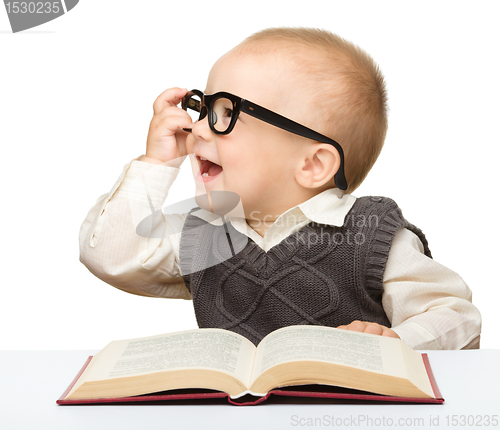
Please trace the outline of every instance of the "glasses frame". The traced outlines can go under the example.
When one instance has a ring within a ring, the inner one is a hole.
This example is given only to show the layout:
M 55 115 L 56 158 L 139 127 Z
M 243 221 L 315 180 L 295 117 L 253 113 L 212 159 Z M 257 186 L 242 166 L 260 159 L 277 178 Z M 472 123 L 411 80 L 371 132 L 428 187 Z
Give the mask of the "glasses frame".
M 319 142 L 333 145 L 337 149 L 340 159 L 340 166 L 334 177 L 336 186 L 342 190 L 346 190 L 348 186 L 345 176 L 344 169 L 344 153 L 342 148 L 338 142 L 311 129 L 250 101 L 226 92 L 218 92 L 212 95 L 205 95 L 202 91 L 194 89 L 188 92 L 183 98 L 181 103 L 182 109 L 186 111 L 189 108 L 200 113 L 199 122 L 207 116 L 210 128 L 216 135 L 227 135 L 232 131 L 241 111 L 260 120 L 279 128 L 300 136 Z M 225 98 L 231 100 L 233 107 L 233 111 L 230 123 L 228 127 L 225 131 L 220 131 L 215 128 L 216 119 L 212 109 L 215 101 L 221 98 Z M 193 95 L 200 97 L 201 102 L 192 98 Z M 191 129 L 183 129 L 186 131 L 191 131 Z

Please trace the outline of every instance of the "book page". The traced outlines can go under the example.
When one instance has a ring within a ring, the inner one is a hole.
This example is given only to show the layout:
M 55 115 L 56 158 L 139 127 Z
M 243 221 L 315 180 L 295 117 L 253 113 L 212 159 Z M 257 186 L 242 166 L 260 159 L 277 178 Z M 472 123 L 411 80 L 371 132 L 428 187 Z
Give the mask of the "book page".
M 233 332 L 217 329 L 199 329 L 143 338 L 111 342 L 103 350 L 96 354 L 72 391 L 82 384 L 87 381 L 102 380 L 170 370 L 185 369 L 212 369 L 229 374 L 238 379 L 247 387 L 250 380 L 254 357 L 256 348 L 249 340 Z
M 266 336 L 259 345 L 257 351 L 252 382 L 262 373 L 268 369 L 278 364 L 293 361 L 319 360 L 399 377 L 408 378 L 403 355 L 401 351 L 401 341 L 397 339 L 338 329 L 329 327 L 305 325 L 301 326 L 293 326 L 280 329 Z M 410 350 L 409 354 L 414 353 L 420 356 L 418 352 Z

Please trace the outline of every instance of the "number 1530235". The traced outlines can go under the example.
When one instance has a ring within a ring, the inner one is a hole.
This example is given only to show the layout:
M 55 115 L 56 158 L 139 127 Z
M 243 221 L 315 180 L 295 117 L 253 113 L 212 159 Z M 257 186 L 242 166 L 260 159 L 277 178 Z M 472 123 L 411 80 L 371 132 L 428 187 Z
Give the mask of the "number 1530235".
M 61 11 L 60 1 L 19 1 L 15 1 L 13 2 L 6 2 L 5 5 L 8 13 L 19 14 L 45 14 L 43 13 L 56 14 Z

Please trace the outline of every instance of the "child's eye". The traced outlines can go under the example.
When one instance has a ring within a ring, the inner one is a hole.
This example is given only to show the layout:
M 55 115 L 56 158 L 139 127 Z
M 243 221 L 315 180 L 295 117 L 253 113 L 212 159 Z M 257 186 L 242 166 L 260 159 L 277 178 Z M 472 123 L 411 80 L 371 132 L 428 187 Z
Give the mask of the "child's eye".
M 219 131 L 223 131 L 227 130 L 231 123 L 233 116 L 233 104 L 231 100 L 225 98 L 221 98 L 216 100 L 212 106 L 213 119 L 212 119 L 214 127 Z

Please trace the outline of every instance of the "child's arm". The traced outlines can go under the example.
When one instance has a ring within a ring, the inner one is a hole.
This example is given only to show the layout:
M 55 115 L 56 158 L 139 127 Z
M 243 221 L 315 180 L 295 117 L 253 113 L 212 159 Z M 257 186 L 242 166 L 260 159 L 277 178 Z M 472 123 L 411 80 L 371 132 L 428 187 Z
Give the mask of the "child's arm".
M 180 235 L 185 216 L 181 215 L 164 215 L 161 210 L 169 189 L 178 174 L 178 168 L 185 153 L 185 133 L 181 129 L 191 127 L 192 123 L 188 114 L 175 106 L 185 94 L 185 90 L 175 88 L 166 91 L 156 99 L 154 106 L 154 114 L 148 135 L 147 156 L 135 160 L 128 164 L 110 192 L 101 197 L 89 212 L 80 229 L 80 259 L 92 273 L 106 282 L 118 288 L 134 294 L 163 297 L 190 298 L 181 276 L 178 258 Z M 149 231 L 136 232 L 137 225 L 148 216 L 151 221 L 147 226 Z
M 459 275 L 436 261 L 424 255 L 422 243 L 415 234 L 406 229 L 399 229 L 394 239 L 384 275 L 384 292 L 382 302 L 393 329 L 403 340 L 415 349 L 457 349 L 478 347 L 481 327 L 481 317 L 479 311 L 471 302 L 472 294 L 469 288 Z
M 424 255 L 421 242 L 415 234 L 403 227 L 396 233 L 391 248 L 384 275 L 384 292 L 382 301 L 384 309 L 392 325 L 391 329 L 371 322 L 355 321 L 340 328 L 400 338 L 414 349 L 457 349 L 478 347 L 481 324 L 481 317 L 479 311 L 471 302 L 471 291 L 458 274 Z

